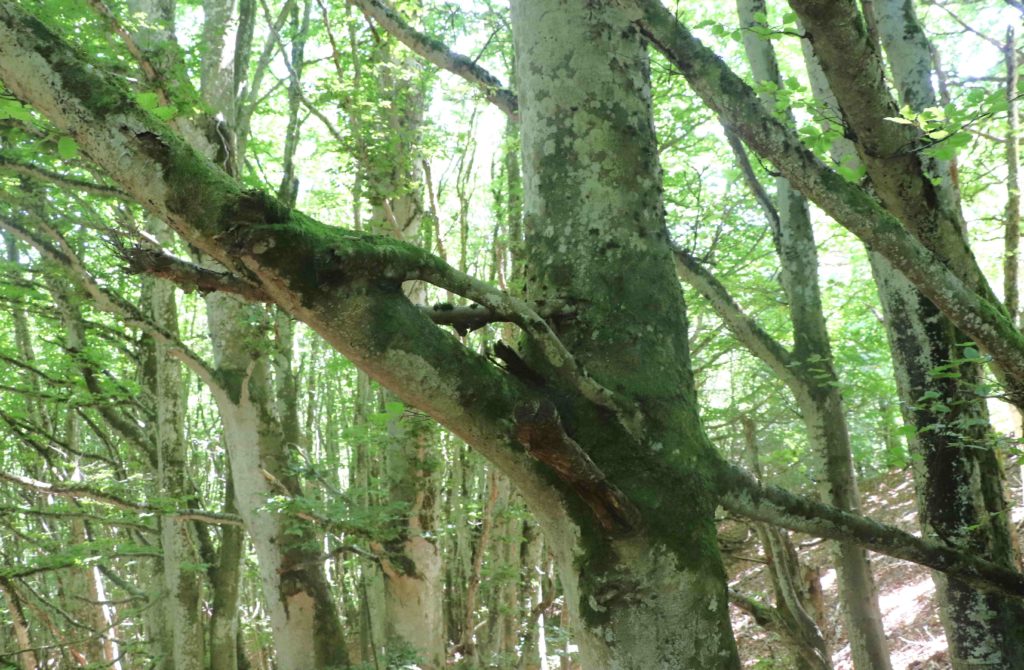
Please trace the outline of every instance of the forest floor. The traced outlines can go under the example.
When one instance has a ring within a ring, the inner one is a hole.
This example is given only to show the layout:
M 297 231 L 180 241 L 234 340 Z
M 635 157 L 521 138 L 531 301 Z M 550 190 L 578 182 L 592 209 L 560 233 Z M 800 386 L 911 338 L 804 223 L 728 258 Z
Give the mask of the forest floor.
M 871 559 L 879 589 L 880 605 L 890 646 L 893 670 L 944 670 L 950 667 L 946 655 L 947 643 L 939 617 L 934 586 L 928 570 L 915 564 L 872 553 Z M 844 631 L 828 543 L 795 533 L 793 539 L 799 553 L 801 565 L 819 569 L 824 600 L 825 636 L 836 670 L 851 670 L 850 648 Z M 908 468 L 862 482 L 862 500 L 866 515 L 916 534 L 918 530 L 911 474 Z M 748 535 L 742 525 L 728 520 L 719 528 L 729 546 L 726 557 L 731 587 L 745 594 L 763 597 L 771 592 L 761 555 L 752 528 Z M 748 616 L 733 607 L 733 626 L 745 667 L 763 670 L 788 668 L 791 664 L 778 642 Z M 1024 521 L 1021 485 L 1021 468 L 1016 464 L 1008 471 L 1015 526 L 1020 534 Z M 730 537 L 740 541 L 732 543 Z

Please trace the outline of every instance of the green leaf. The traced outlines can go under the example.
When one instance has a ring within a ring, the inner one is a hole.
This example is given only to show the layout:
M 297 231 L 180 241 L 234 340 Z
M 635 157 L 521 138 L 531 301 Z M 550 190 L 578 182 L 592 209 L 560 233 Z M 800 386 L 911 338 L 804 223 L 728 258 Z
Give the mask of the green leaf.
M 160 106 L 151 110 L 152 114 L 161 120 L 168 121 L 174 117 L 177 113 L 176 107 L 172 106 Z
M 69 136 L 64 136 L 58 139 L 57 150 L 58 155 L 61 159 L 68 160 L 78 157 L 79 153 L 79 148 L 75 139 Z
M 905 118 L 901 117 L 884 117 L 884 120 L 904 125 L 916 125 L 915 123 Z
M 5 119 L 9 118 L 25 122 L 32 122 L 32 117 L 28 108 L 19 102 L 14 100 L 0 99 L 0 119 Z
M 149 111 L 155 110 L 159 105 L 159 97 L 157 93 L 151 92 L 143 92 L 136 95 L 136 103 L 143 109 Z
M 842 164 L 835 169 L 846 181 L 853 183 L 857 183 L 866 173 L 865 165 L 859 164 L 852 166 L 846 164 Z

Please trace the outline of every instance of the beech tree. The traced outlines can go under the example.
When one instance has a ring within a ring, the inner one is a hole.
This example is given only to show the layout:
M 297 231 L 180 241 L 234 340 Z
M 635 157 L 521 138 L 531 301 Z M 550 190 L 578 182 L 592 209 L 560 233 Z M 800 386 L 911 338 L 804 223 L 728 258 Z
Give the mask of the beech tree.
M 980 595 L 1015 612 L 1024 581 L 1008 551 L 979 551 L 950 537 L 916 537 L 858 516 L 848 450 L 827 449 L 831 507 L 760 483 L 716 452 L 701 423 L 691 367 L 684 299 L 666 219 L 657 135 L 653 123 L 649 50 L 660 52 L 734 135 L 772 164 L 792 187 L 861 239 L 950 322 L 943 357 L 956 347 L 954 327 L 978 343 L 1012 403 L 1024 409 L 1024 339 L 974 259 L 950 201 L 942 195 L 943 167 L 923 164 L 918 153 L 884 151 L 928 141 L 913 124 L 883 124 L 884 117 L 899 117 L 861 11 L 853 1 L 790 3 L 807 31 L 872 188 L 841 177 L 768 110 L 756 94 L 657 0 L 602 2 L 535 0 L 512 2 L 511 26 L 516 75 L 514 92 L 472 60 L 449 50 L 378 0 L 352 2 L 417 54 L 473 83 L 519 127 L 523 207 L 522 290 L 500 290 L 400 236 L 322 223 L 296 209 L 290 180 L 277 196 L 241 185 L 228 155 L 205 152 L 197 136 L 225 138 L 212 115 L 185 112 L 169 124 L 118 75 L 95 66 L 41 18 L 13 0 L 0 0 L 0 81 L 94 163 L 111 187 L 166 225 L 203 260 L 198 264 L 163 253 L 135 256 L 145 270 L 212 293 L 210 315 L 216 365 L 213 369 L 177 352 L 208 378 L 222 415 L 240 514 L 255 544 L 275 632 L 290 626 L 326 635 L 281 637 L 282 667 L 326 667 L 349 663 L 308 527 L 292 547 L 282 520 L 262 507 L 271 485 L 298 494 L 284 466 L 285 429 L 271 402 L 271 365 L 241 330 L 219 329 L 216 319 L 251 302 L 270 303 L 304 324 L 406 404 L 426 413 L 481 454 L 513 484 L 538 520 L 556 565 L 585 668 L 740 667 L 730 624 L 725 573 L 716 542 L 714 511 L 719 506 L 752 519 L 841 541 L 847 567 L 871 582 L 858 546 L 920 563 L 949 575 L 968 598 Z M 785 271 L 800 361 L 739 318 L 731 325 L 784 364 L 814 439 L 843 444 L 843 419 L 814 277 L 809 223 L 791 222 L 789 254 L 805 256 Z M 508 323 L 507 338 L 485 356 L 445 329 L 489 322 Z M 473 305 L 427 309 L 410 288 L 415 283 L 445 291 Z M 862 54 L 874 78 L 851 78 L 840 64 L 852 53 Z M 1007 654 L 1023 636 L 1018 620 L 1008 618 L 998 640 Z M 861 654 L 863 667 L 885 667 L 885 651 L 877 645 Z M 1 581 L 20 636 L 24 629 L 17 594 Z M 174 416 L 160 417 L 156 440 L 174 441 Z M 6 223 L 29 241 L 47 222 Z M 998 477 L 989 481 L 989 513 L 1002 513 Z M 173 306 L 154 293 L 150 309 L 162 319 Z M 159 472 L 167 487 L 181 486 L 170 461 Z M 829 375 L 793 370 L 794 364 L 821 363 Z M 176 383 L 169 368 L 154 380 L 156 391 Z M 278 593 L 272 587 L 287 572 L 296 582 Z M 410 553 L 419 538 L 406 527 L 402 540 Z M 196 634 L 183 619 L 174 639 Z M 195 608 L 185 589 L 178 591 L 181 607 Z M 133 56 L 145 65 L 155 57 L 144 48 Z M 184 532 L 169 517 L 163 533 Z M 174 346 L 166 325 L 154 334 Z M 212 87 L 218 73 L 203 71 Z

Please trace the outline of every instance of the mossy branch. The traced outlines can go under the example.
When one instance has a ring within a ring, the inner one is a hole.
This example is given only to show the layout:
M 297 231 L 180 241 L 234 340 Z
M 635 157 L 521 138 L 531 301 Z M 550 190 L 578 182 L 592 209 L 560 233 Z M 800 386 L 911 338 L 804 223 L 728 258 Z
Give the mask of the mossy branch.
M 897 528 L 796 495 L 778 487 L 762 485 L 744 470 L 723 462 L 719 469 L 720 504 L 729 511 L 744 517 L 816 536 L 842 541 L 851 541 L 873 551 L 919 564 L 944 573 L 977 589 L 1016 597 L 1024 599 L 1024 574 L 937 541 L 915 536 Z

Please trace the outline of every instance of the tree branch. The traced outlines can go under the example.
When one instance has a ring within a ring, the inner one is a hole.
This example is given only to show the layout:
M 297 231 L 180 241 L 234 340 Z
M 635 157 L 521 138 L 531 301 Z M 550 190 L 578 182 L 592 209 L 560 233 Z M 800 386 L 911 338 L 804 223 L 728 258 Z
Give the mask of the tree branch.
M 217 385 L 214 374 L 205 361 L 178 339 L 155 325 L 132 305 L 116 294 L 100 286 L 84 266 L 74 251 L 57 231 L 36 216 L 35 224 L 59 245 L 60 249 L 55 248 L 24 227 L 5 217 L 0 217 L 0 228 L 5 229 L 32 246 L 41 254 L 65 268 L 71 277 L 93 300 L 100 309 L 116 315 L 127 324 L 138 328 L 167 344 L 171 352 L 195 373 L 212 387 Z
M 803 382 L 799 377 L 793 364 L 791 353 L 776 340 L 752 318 L 743 312 L 724 286 L 695 258 L 687 251 L 680 248 L 673 248 L 676 270 L 680 278 L 698 291 L 707 301 L 737 339 L 752 353 L 772 369 L 779 378 L 792 388 L 796 385 L 803 386 Z
M 47 494 L 79 500 L 89 500 L 123 509 L 177 517 L 217 525 L 241 525 L 242 521 L 237 515 L 199 510 L 166 510 L 153 505 L 131 501 L 108 492 L 100 491 L 84 485 L 76 484 L 54 484 L 6 472 L 0 471 L 0 479 L 24 488 Z
M 496 106 L 514 121 L 518 121 L 518 102 L 515 94 L 505 87 L 500 80 L 467 56 L 452 51 L 443 43 L 412 28 L 405 19 L 381 0 L 351 0 L 366 16 L 376 21 L 393 36 L 413 51 L 433 64 L 458 76 L 482 90 L 485 98 Z
M 820 537 L 843 541 L 851 541 L 873 551 L 919 564 L 940 571 L 977 589 L 1024 598 L 1024 574 L 938 542 L 912 535 L 894 527 L 795 495 L 781 488 L 759 484 L 750 474 L 738 467 L 722 462 L 719 472 L 720 505 L 731 512 L 755 520 Z
M 121 198 L 125 199 L 129 196 L 120 189 L 70 177 L 32 165 L 18 162 L 0 155 L 0 170 L 55 184 L 59 186 L 71 189 L 80 190 L 95 196 Z
M 697 40 L 658 0 L 635 0 L 644 14 L 639 26 L 654 46 L 680 70 L 691 86 L 710 108 L 756 152 L 773 163 L 790 182 L 834 219 L 884 256 L 959 327 L 988 353 L 1002 382 L 1009 387 L 1009 396 L 1014 404 L 1024 407 L 1024 336 L 1008 318 L 1002 305 L 975 293 L 930 250 L 906 230 L 900 222 L 865 191 L 828 168 L 803 145 L 797 135 L 766 112 L 754 92 L 711 51 Z

